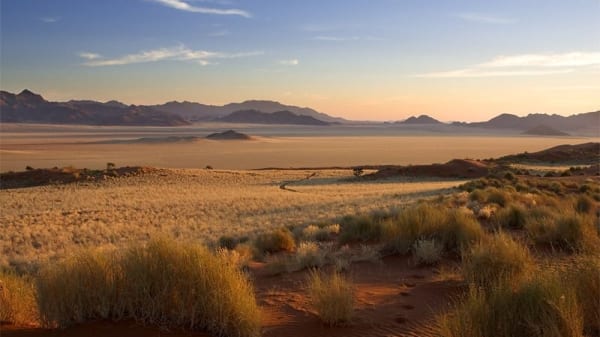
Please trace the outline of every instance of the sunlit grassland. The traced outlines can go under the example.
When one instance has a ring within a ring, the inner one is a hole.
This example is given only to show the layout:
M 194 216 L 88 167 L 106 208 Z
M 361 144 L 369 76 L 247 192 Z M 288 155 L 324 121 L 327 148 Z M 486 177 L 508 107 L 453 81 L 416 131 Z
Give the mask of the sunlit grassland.
M 320 170 L 311 180 L 287 186 L 298 192 L 280 190 L 279 185 L 284 181 L 292 181 L 304 178 L 313 171 L 295 170 L 241 171 L 200 170 L 165 170 L 157 173 L 123 179 L 108 180 L 98 183 L 48 186 L 0 191 L 0 203 L 2 207 L 0 214 L 0 265 L 24 265 L 69 253 L 76 247 L 120 246 L 134 242 L 144 241 L 157 234 L 201 240 L 214 240 L 224 235 L 249 235 L 257 231 L 321 221 L 331 221 L 343 215 L 368 212 L 377 209 L 384 209 L 437 193 L 441 190 L 458 185 L 461 181 L 417 181 L 349 182 L 344 179 L 352 176 L 351 170 Z

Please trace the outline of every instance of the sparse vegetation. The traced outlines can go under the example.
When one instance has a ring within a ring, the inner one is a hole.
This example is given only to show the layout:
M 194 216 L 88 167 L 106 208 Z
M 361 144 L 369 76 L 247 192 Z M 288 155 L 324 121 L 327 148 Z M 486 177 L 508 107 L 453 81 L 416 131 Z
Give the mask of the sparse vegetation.
M 35 323 L 38 318 L 34 286 L 31 280 L 27 277 L 23 276 L 19 276 L 11 272 L 0 272 L 0 322 L 6 322 L 19 325 Z
M 484 291 L 477 288 L 472 288 L 455 310 L 442 318 L 439 336 L 448 337 L 486 337 L 490 336 L 501 337 L 582 337 L 583 328 L 582 309 L 577 303 L 576 296 L 572 288 L 562 282 L 560 278 L 553 273 L 547 272 L 520 284 L 512 282 L 503 284 Z
M 260 319 L 251 284 L 234 264 L 198 245 L 179 243 L 168 240 L 155 240 L 146 246 L 132 247 L 122 254 L 91 251 L 82 253 L 49 266 L 41 271 L 38 281 L 38 295 L 41 318 L 46 326 L 58 325 L 62 327 L 82 321 L 104 318 L 133 318 L 144 323 L 185 328 L 193 330 L 205 330 L 220 336 L 258 336 L 260 327 Z
M 322 321 L 326 324 L 332 326 L 346 323 L 350 321 L 352 317 L 354 309 L 354 289 L 352 283 L 344 276 L 337 272 L 327 275 L 313 270 L 309 275 L 308 286 L 308 293 L 312 305 Z
M 282 251 L 290 251 L 294 250 L 296 246 L 293 235 L 288 229 L 284 228 L 280 228 L 269 232 L 263 233 L 258 236 L 255 241 L 255 246 L 259 252 L 264 253 L 274 253 Z
M 431 265 L 435 264 L 441 260 L 442 247 L 438 245 L 434 239 L 429 240 L 418 240 L 414 243 L 413 248 L 413 254 L 418 264 Z
M 527 249 L 514 240 L 507 234 L 499 232 L 471 247 L 469 251 L 463 255 L 463 272 L 466 280 L 476 286 L 486 290 L 494 289 L 494 286 L 507 281 L 516 282 L 526 277 L 531 270 L 533 261 Z

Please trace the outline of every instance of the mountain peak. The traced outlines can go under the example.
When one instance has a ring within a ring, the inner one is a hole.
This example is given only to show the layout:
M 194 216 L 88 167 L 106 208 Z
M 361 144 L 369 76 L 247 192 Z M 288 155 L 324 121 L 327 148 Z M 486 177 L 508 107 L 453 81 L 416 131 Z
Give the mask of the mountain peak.
M 17 96 L 19 98 L 25 99 L 27 100 L 44 101 L 44 99 L 41 95 L 33 93 L 33 92 L 27 89 L 23 89 Z
M 412 116 L 401 123 L 404 124 L 440 124 L 441 122 L 427 115 L 422 114 L 424 115 L 417 116 L 419 117 Z

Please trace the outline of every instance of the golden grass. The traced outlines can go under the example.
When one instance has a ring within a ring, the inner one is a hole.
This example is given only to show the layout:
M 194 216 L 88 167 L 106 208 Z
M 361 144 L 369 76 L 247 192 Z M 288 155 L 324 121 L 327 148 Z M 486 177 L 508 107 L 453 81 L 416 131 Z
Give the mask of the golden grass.
M 354 288 L 352 283 L 344 276 L 338 272 L 334 272 L 329 275 L 326 275 L 313 270 L 309 275 L 308 288 L 308 293 L 312 305 L 322 321 L 329 326 L 347 323 L 352 319 L 354 308 Z
M 505 282 L 486 291 L 473 287 L 454 311 L 444 315 L 441 319 L 439 336 L 445 337 L 583 337 L 583 313 L 573 288 L 562 282 L 561 278 L 553 272 L 538 272 L 538 276 L 520 284 L 518 283 Z
M 37 322 L 38 316 L 34 285 L 29 277 L 19 276 L 13 273 L 5 272 L 0 272 L 0 322 L 8 322 L 17 325 L 25 325 Z
M 318 176 L 298 186 L 289 185 L 299 193 L 280 190 L 278 185 L 283 181 L 295 180 L 306 177 L 308 170 L 276 171 L 169 170 L 130 178 L 110 180 L 101 183 L 38 187 L 12 190 L 0 190 L 0 224 L 0 252 L 0 265 L 17 265 L 43 262 L 49 258 L 65 256 L 78 247 L 125 247 L 134 242 L 146 242 L 151 236 L 162 235 L 178 238 L 182 237 L 200 241 L 213 241 L 224 235 L 240 237 L 280 227 L 324 222 L 329 223 L 341 215 L 361 213 L 410 202 L 417 198 L 433 194 L 460 183 L 455 181 L 412 182 L 408 181 L 362 182 L 353 183 L 341 181 L 352 176 L 351 170 L 317 170 Z
M 527 248 L 511 238 L 508 234 L 500 232 L 480 241 L 469 249 L 463 256 L 463 273 L 466 280 L 470 283 L 487 290 L 493 289 L 496 285 L 507 281 L 518 282 L 528 276 L 532 269 L 533 265 L 533 260 Z
M 207 331 L 219 336 L 258 336 L 260 331 L 260 313 L 254 297 L 253 287 L 246 277 L 230 259 L 220 254 L 215 255 L 202 246 L 160 239 L 143 246 L 131 247 L 121 254 L 93 251 L 84 252 L 59 262 L 49 265 L 41 271 L 38 280 L 38 300 L 42 322 L 47 326 L 65 326 L 84 321 L 102 318 L 132 318 L 145 324 Z

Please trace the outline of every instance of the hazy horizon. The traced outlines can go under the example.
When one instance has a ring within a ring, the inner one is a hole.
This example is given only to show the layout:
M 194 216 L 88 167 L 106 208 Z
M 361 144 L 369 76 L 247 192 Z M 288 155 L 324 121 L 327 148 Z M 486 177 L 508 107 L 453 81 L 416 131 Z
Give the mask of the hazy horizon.
M 385 0 L 367 3 L 358 1 L 301 2 L 192 0 L 58 1 L 4 0 L 1 4 L 1 89 L 17 93 L 27 88 L 55 102 L 74 99 L 117 100 L 129 104 L 159 104 L 175 100 L 217 105 L 248 100 L 273 100 L 284 104 L 308 107 L 330 115 L 355 120 L 401 120 L 413 115 L 427 114 L 443 121 L 483 121 L 504 112 L 522 116 L 532 113 L 569 115 L 597 110 L 600 91 L 597 81 L 600 76 L 599 2 L 591 0 L 534 2 L 514 0 L 499 2 L 456 1 L 431 4 L 418 1 Z

